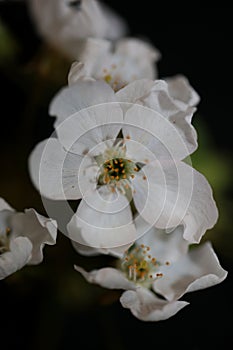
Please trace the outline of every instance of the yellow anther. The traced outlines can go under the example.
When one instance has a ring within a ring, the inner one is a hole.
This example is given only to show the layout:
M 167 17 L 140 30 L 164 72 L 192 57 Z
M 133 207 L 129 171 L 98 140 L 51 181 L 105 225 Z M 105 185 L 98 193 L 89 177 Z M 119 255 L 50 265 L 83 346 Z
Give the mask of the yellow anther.
M 112 76 L 110 74 L 106 74 L 108 75 L 105 75 L 104 80 L 108 83 L 110 83 L 112 79 Z

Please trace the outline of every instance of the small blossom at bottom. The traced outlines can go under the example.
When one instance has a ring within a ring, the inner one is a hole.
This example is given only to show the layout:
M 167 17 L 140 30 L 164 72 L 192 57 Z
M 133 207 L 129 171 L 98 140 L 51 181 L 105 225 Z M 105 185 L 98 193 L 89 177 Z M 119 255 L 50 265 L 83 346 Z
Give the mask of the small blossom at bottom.
M 185 293 L 213 286 L 223 281 L 227 277 L 227 272 L 221 267 L 216 255 L 209 242 L 199 245 L 190 249 L 189 243 L 183 239 L 183 227 L 178 227 L 172 232 L 168 234 L 163 230 L 159 230 L 153 227 L 147 229 L 148 225 L 140 217 L 136 223 L 137 230 L 147 230 L 145 234 L 133 245 L 117 260 L 116 267 L 108 267 L 88 272 L 79 266 L 75 266 L 76 270 L 81 273 L 88 282 L 98 284 L 104 288 L 124 290 L 120 298 L 120 302 L 124 308 L 128 308 L 134 316 L 143 321 L 156 321 L 168 319 L 188 304 L 186 301 L 179 300 Z

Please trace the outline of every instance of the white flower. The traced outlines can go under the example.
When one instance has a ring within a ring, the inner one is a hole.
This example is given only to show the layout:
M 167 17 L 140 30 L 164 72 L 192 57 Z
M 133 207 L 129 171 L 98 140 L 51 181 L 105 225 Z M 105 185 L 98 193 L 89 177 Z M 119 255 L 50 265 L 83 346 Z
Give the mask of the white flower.
M 3 279 L 12 274 L 26 265 L 35 265 L 41 263 L 43 259 L 43 249 L 45 244 L 54 245 L 56 242 L 57 229 L 55 221 L 47 218 L 39 214 L 33 209 L 26 209 L 24 213 L 15 212 L 1 197 L 0 200 L 0 280 Z
M 156 63 L 160 57 L 160 53 L 150 44 L 141 40 L 133 38 L 127 38 L 121 39 L 114 43 L 106 40 L 88 38 L 83 46 L 82 51 L 79 56 L 78 62 L 73 63 L 70 70 L 68 79 L 70 86 L 81 79 L 84 80 L 90 79 L 98 80 L 96 79 L 104 80 L 111 85 L 114 90 L 117 91 L 132 81 L 144 78 L 147 79 L 157 79 L 157 74 Z
M 121 296 L 120 301 L 123 307 L 130 309 L 134 316 L 143 321 L 156 321 L 168 319 L 188 304 L 187 302 L 179 300 L 185 293 L 202 289 L 215 285 L 223 281 L 227 277 L 227 272 L 221 267 L 217 258 L 209 242 L 203 244 L 198 247 L 189 249 L 188 242 L 182 238 L 183 234 L 181 227 L 177 227 L 174 232 L 167 234 L 163 231 L 152 228 L 126 252 L 116 263 L 117 268 L 109 267 L 89 272 L 78 266 L 74 268 L 81 273 L 88 282 L 100 285 L 105 288 L 125 290 Z M 139 217 L 137 230 L 146 230 L 146 225 Z
M 95 0 L 29 0 L 28 3 L 31 16 L 35 24 L 39 34 L 50 44 L 62 52 L 71 59 L 77 59 L 83 39 L 90 37 L 105 38 L 113 40 L 123 36 L 127 32 L 126 25 L 121 17 L 116 14 L 109 8 L 105 5 Z
M 132 221 L 131 198 L 137 210 L 147 222 L 157 227 L 170 230 L 180 224 L 184 226 L 184 238 L 193 243 L 198 242 L 206 230 L 213 227 L 218 217 L 218 212 L 212 194 L 212 190 L 204 176 L 182 161 L 196 148 L 196 141 L 191 122 L 190 110 L 180 112 L 180 120 L 175 119 L 177 108 L 168 94 L 166 88 L 162 90 L 161 96 L 167 104 L 157 103 L 158 108 L 153 110 L 137 104 L 128 106 L 117 103 L 112 89 L 102 81 L 80 82 L 61 91 L 52 103 L 52 111 L 57 113 L 58 117 L 56 130 L 57 138 L 53 137 L 38 144 L 30 156 L 29 163 L 32 181 L 43 196 L 56 200 L 75 199 L 83 198 L 68 226 L 70 238 L 79 243 L 97 248 L 111 248 L 131 243 L 138 237 Z M 172 105 L 176 113 L 172 118 Z M 81 108 L 92 105 L 95 105 L 85 109 Z M 165 82 L 157 81 L 164 86 Z

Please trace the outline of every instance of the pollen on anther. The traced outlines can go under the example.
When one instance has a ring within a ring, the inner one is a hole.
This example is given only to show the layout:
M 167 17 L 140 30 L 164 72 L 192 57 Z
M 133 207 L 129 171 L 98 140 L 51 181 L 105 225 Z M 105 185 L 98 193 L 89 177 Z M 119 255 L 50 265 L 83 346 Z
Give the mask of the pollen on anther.
M 169 263 L 171 262 L 167 261 L 164 263 L 168 266 L 171 264 Z
M 159 277 L 163 277 L 163 273 L 157 273 L 156 276 Z
M 142 243 L 140 247 L 142 248 L 145 248 L 145 245 L 143 244 Z
M 144 174 L 143 179 L 144 180 L 148 179 L 147 178 Z
M 130 135 L 127 135 L 126 138 L 128 140 L 132 139 L 131 138 Z

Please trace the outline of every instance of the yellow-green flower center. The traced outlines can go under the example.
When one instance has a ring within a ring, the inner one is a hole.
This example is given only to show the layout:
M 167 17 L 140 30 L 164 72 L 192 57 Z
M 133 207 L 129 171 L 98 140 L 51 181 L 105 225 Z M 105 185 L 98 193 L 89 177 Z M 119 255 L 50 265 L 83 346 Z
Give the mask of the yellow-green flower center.
M 116 145 L 112 147 L 105 150 L 104 154 L 97 157 L 96 160 L 100 167 L 98 178 L 98 185 L 109 185 L 113 189 L 117 188 L 124 193 L 125 189 L 126 190 L 133 187 L 131 182 L 134 178 L 136 174 L 139 170 L 139 168 L 136 163 L 126 157 L 126 150 L 122 140 L 120 140 Z
M 138 170 L 137 166 L 130 160 L 121 158 L 114 158 L 104 162 L 101 171 L 102 182 L 105 184 L 115 183 L 120 181 L 123 180 L 129 180 L 134 178 L 135 174 Z
M 142 244 L 143 245 L 133 247 L 130 250 L 126 252 L 121 265 L 122 270 L 126 275 L 128 279 L 133 281 L 136 283 L 142 284 L 147 287 L 150 287 L 154 280 L 163 276 L 164 275 L 158 272 L 158 268 L 160 264 L 155 257 L 151 256 L 150 251 L 150 247 L 146 246 Z

